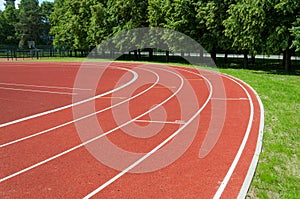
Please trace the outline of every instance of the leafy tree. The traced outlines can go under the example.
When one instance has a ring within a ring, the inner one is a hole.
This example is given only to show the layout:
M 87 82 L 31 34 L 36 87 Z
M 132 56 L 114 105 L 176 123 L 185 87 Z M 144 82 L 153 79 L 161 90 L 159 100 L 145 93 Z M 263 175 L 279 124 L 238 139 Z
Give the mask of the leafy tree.
M 97 42 L 92 40 L 95 39 L 95 40 L 99 39 L 94 31 L 98 31 L 96 26 L 99 25 L 97 20 L 97 16 L 101 4 L 94 0 L 56 0 L 54 6 L 54 10 L 50 17 L 52 26 L 50 33 L 55 36 L 54 43 L 55 46 L 66 47 L 74 49 L 87 49 L 93 46 Z
M 203 0 L 197 2 L 196 5 L 197 5 L 196 10 L 197 12 L 196 17 L 198 25 L 198 29 L 200 29 L 199 34 L 201 44 L 203 44 L 207 50 L 211 52 L 211 57 L 216 61 L 216 51 L 224 49 L 227 50 L 230 48 L 231 42 L 224 34 L 225 26 L 224 28 L 223 21 L 229 17 L 227 11 L 229 7 L 235 0 Z
M 71 30 L 70 19 L 70 14 L 68 11 L 68 4 L 71 0 L 56 0 L 54 3 L 54 9 L 50 16 L 51 27 L 50 32 L 51 35 L 54 35 L 54 40 L 53 42 L 54 46 L 59 47 L 72 47 L 73 43 L 74 37 L 70 31 Z
M 264 31 L 265 26 L 266 14 L 262 6 L 261 6 L 260 0 L 243 0 L 239 1 L 235 4 L 230 5 L 228 11 L 229 17 L 223 21 L 225 28 L 225 35 L 233 40 L 232 46 L 239 50 L 244 52 L 244 67 L 247 68 L 248 66 L 248 53 L 255 54 L 260 50 L 263 39 L 262 34 Z
M 148 20 L 151 27 L 159 27 L 166 28 L 180 32 L 185 34 L 193 38 L 197 38 L 198 33 L 196 20 L 195 15 L 196 15 L 195 4 L 195 0 L 165 0 L 161 1 L 157 0 L 149 0 L 148 13 Z M 181 51 L 182 55 L 186 49 L 184 46 L 179 46 L 178 40 L 184 40 L 185 37 L 180 38 L 181 36 L 175 32 L 170 31 L 166 31 L 160 35 L 163 40 L 167 45 L 168 50 L 172 50 Z M 168 60 L 169 52 L 167 50 L 166 55 L 167 62 Z
M 266 13 L 267 18 L 266 19 L 266 26 L 267 32 L 266 30 L 268 36 L 266 40 L 267 53 L 277 53 L 284 52 L 284 58 L 283 63 L 285 67 L 286 72 L 291 71 L 291 56 L 293 52 L 292 45 L 293 37 L 290 31 L 292 27 L 296 22 L 296 17 L 300 12 L 300 3 L 296 1 L 292 0 L 272 0 L 271 2 L 264 0 L 263 3 L 264 9 Z
M 291 46 L 296 48 L 296 51 L 300 51 L 300 17 L 299 19 L 298 17 L 297 22 L 295 22 L 293 27 L 292 27 L 290 31 L 291 31 L 292 35 L 294 38 L 293 42 L 293 46 Z
M 172 10 L 171 4 L 171 0 L 148 0 L 148 6 L 147 11 L 148 9 L 148 15 L 147 19 L 149 23 L 149 26 L 154 27 L 162 27 L 162 28 L 166 26 L 168 18 L 170 17 Z
M 111 30 L 109 36 L 115 35 L 125 30 L 130 30 L 136 28 L 144 27 L 148 27 L 149 25 L 147 18 L 147 13 L 148 1 L 142 0 L 108 0 L 107 5 L 107 9 L 108 15 L 106 27 Z M 128 48 L 128 45 L 134 44 L 139 40 L 138 35 L 132 35 L 130 33 L 126 34 L 122 34 L 123 39 L 118 39 L 114 42 L 116 47 L 121 51 Z M 138 55 L 139 50 L 136 49 L 142 49 L 142 46 L 132 46 L 137 59 L 140 54 Z
M 148 2 L 144 0 L 108 0 L 107 6 L 108 12 L 108 23 L 109 21 L 108 27 L 112 27 L 112 34 L 118 33 L 119 32 L 123 30 L 130 30 L 134 28 L 144 27 L 148 27 L 149 25 L 148 21 L 147 20 L 147 12 Z
M 41 5 L 41 16 L 43 24 L 43 29 L 42 27 L 41 35 L 43 42 L 43 43 L 47 44 L 51 44 L 52 41 L 51 40 L 49 35 L 50 29 L 50 16 L 53 11 L 54 3 L 50 2 L 43 2 Z
M 5 31 L 5 25 L 6 25 L 5 21 L 6 22 L 2 11 L 0 9 L 0 44 L 6 43 L 5 42 L 6 35 L 4 29 Z
M 15 27 L 16 27 L 16 29 L 17 35 L 20 40 L 19 43 L 19 47 L 23 48 L 26 43 L 26 42 L 31 40 L 36 42 L 36 44 L 40 42 L 40 33 L 43 27 L 43 24 L 38 0 L 21 0 L 19 7 L 18 22 Z
M 15 36 L 16 32 L 15 30 L 15 26 L 17 22 L 17 15 L 18 13 L 14 6 L 15 5 L 9 4 L 5 6 L 7 7 L 6 8 L 4 12 L 1 12 L 0 21 L 1 30 L 0 31 L 1 39 L 0 39 L 2 44 L 13 45 L 17 44 L 17 42 Z
M 290 31 L 295 22 L 297 13 L 299 14 L 300 4 L 293 0 L 240 0 L 235 4 L 231 5 L 228 11 L 230 15 L 224 22 L 225 28 L 225 35 L 233 39 L 233 46 L 245 52 L 245 55 L 248 52 L 255 54 L 257 52 L 263 52 L 269 54 L 277 54 L 284 51 L 284 58 L 283 62 L 287 73 L 291 67 L 291 55 L 293 50 L 292 47 L 293 36 Z
M 102 3 L 98 2 L 94 5 L 92 5 L 90 6 L 91 12 L 91 16 L 90 23 L 88 27 L 87 33 L 88 35 L 87 40 L 91 46 L 95 46 L 99 44 L 101 41 L 105 39 L 110 32 L 107 25 L 108 25 L 107 19 L 108 15 L 106 9 L 106 5 Z

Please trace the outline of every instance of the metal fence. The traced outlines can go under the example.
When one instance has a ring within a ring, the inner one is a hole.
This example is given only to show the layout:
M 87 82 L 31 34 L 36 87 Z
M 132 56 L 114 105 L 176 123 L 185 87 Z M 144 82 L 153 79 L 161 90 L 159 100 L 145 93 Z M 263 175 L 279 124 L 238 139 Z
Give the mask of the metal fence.
M 39 46 L 35 49 L 19 49 L 15 46 L 0 46 L 0 59 L 15 60 L 35 59 L 57 57 L 86 57 L 90 51 L 86 49 L 78 49 L 74 50 L 66 48 L 54 48 L 51 46 Z M 124 60 L 149 61 L 170 62 L 186 62 L 182 58 L 180 53 L 168 53 L 168 59 L 166 59 L 166 52 L 160 51 L 154 51 L 151 57 L 148 51 L 141 51 L 139 56 L 131 52 L 122 53 L 118 52 L 99 52 L 100 56 L 95 57 L 100 58 L 110 59 L 112 54 L 116 55 L 117 53 L 120 57 L 117 59 Z M 249 67 L 256 68 L 272 67 L 275 69 L 281 69 L 283 66 L 282 62 L 283 58 L 283 55 L 256 55 L 254 60 L 249 55 Z M 218 66 L 223 67 L 242 67 L 243 63 L 244 55 L 235 53 L 228 54 L 226 57 L 224 53 L 218 53 L 216 61 Z M 292 67 L 296 70 L 300 70 L 300 52 L 297 52 L 292 55 L 291 60 Z M 195 59 L 201 54 L 193 53 L 186 53 Z M 207 54 L 208 58 L 211 55 Z

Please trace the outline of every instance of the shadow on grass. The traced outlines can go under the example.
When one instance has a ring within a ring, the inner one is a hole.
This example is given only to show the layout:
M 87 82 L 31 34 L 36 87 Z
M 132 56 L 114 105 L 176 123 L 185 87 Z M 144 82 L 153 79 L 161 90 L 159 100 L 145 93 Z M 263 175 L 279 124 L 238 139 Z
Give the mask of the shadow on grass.
M 249 66 L 246 70 L 253 70 L 253 74 L 268 74 L 289 75 L 300 76 L 300 60 L 291 60 L 292 67 L 290 72 L 286 73 L 284 66 L 282 64 L 282 60 L 274 60 L 266 58 L 267 59 L 255 59 L 254 64 L 249 58 Z M 143 56 L 138 57 L 131 55 L 127 55 L 125 56 L 121 56 L 116 60 L 125 61 L 144 61 L 162 63 L 172 63 L 187 64 L 191 64 L 186 60 L 179 56 L 169 56 L 167 59 L 166 56 L 156 56 L 151 57 L 142 55 Z M 224 58 L 217 58 L 216 63 L 217 67 L 223 69 L 243 69 L 243 58 L 228 58 L 226 62 Z
M 287 75 L 300 76 L 300 60 L 292 60 L 291 65 L 292 63 L 291 71 L 287 72 L 286 72 L 281 60 L 261 59 L 256 59 L 254 63 L 249 60 L 249 67 L 245 69 L 250 70 L 253 70 L 254 75 L 255 74 L 270 74 Z M 227 63 L 225 63 L 224 59 L 220 58 L 217 59 L 217 64 L 219 68 L 227 69 L 244 69 L 243 64 L 243 59 L 228 59 Z

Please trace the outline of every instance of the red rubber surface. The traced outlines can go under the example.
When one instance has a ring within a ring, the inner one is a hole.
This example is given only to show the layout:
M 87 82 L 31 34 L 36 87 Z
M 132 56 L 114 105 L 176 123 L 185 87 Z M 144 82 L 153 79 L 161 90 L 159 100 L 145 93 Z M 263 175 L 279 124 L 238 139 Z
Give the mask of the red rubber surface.
M 224 124 L 220 135 L 211 151 L 204 157 L 199 157 L 199 152 L 208 132 L 211 119 L 214 100 L 225 100 L 216 98 L 218 94 L 212 92 L 212 97 L 199 116 L 176 136 L 192 136 L 191 131 L 196 130 L 196 134 L 192 142 L 183 155 L 170 165 L 156 171 L 144 173 L 126 173 L 94 196 L 96 198 L 212 198 L 215 194 L 228 171 L 244 138 L 250 118 L 250 100 L 235 100 L 239 98 L 247 98 L 246 92 L 236 83 L 239 82 L 249 93 L 253 102 L 254 112 L 250 133 L 245 148 L 229 181 L 222 194 L 222 198 L 234 198 L 238 195 L 248 171 L 255 151 L 259 132 L 260 118 L 261 111 L 257 97 L 248 86 L 236 79 L 223 75 L 217 76 L 224 83 L 226 98 L 234 100 L 226 100 L 226 115 Z M 0 191 L 2 198 L 82 198 L 118 174 L 120 172 L 101 163 L 84 146 L 73 151 L 27 171 L 1 182 Z M 0 148 L 1 161 L 0 166 L 0 179 L 4 178 L 82 143 L 74 123 L 49 132 Z M 80 63 L 28 63 L 0 62 L 0 87 L 19 89 L 35 89 L 53 91 L 73 92 L 70 89 L 43 88 L 15 85 L 1 85 L 1 83 L 11 83 L 44 86 L 73 87 Z M 72 103 L 72 96 L 56 94 L 4 89 L 0 89 L 0 124 L 46 111 Z M 4 144 L 73 120 L 72 107 L 67 109 L 6 126 L 0 128 L 0 145 Z M 140 138 L 128 135 L 121 128 L 106 136 L 109 141 L 123 150 L 138 153 L 147 153 L 158 145 L 180 128 L 181 124 L 164 124 L 159 133 L 147 138 Z M 148 91 L 128 102 L 129 113 L 132 118 L 144 113 L 170 96 L 180 85 L 180 81 L 174 80 L 168 86 L 159 83 Z M 212 72 L 187 68 L 171 67 L 175 72 L 191 85 L 198 102 L 198 108 L 204 105 L 210 94 L 209 86 L 205 78 L 214 82 L 213 77 L 217 75 Z M 89 96 L 106 92 L 117 87 L 118 81 L 127 72 L 116 68 L 108 68 L 98 83 L 96 91 L 78 91 L 78 95 Z M 123 89 L 80 106 L 94 106 L 95 110 L 99 110 L 125 100 L 126 89 L 130 89 L 131 85 Z M 171 99 L 163 105 L 166 115 L 166 121 L 172 121 L 179 120 L 182 113 L 179 104 L 179 99 L 175 97 Z M 98 121 L 104 131 L 108 131 L 118 126 L 114 119 L 115 113 L 110 109 L 97 114 Z M 155 82 L 155 75 L 149 71 L 140 70 L 141 64 L 125 63 L 112 64 L 117 67 L 133 70 L 139 75 L 138 81 L 143 81 L 143 77 Z M 147 122 L 152 117 L 148 114 L 138 119 L 147 121 L 130 124 L 142 127 L 161 125 Z M 146 68 L 164 77 L 169 72 L 161 70 L 159 66 L 152 65 Z M 135 95 L 150 87 L 152 83 L 145 83 L 132 94 Z M 192 114 L 196 111 L 192 105 L 188 112 Z M 80 122 L 86 122 L 86 128 L 90 128 L 88 119 Z M 132 75 L 124 79 L 129 82 Z M 98 62 L 97 67 L 104 64 Z M 89 70 L 93 70 L 93 63 Z M 202 77 L 193 73 L 199 73 Z

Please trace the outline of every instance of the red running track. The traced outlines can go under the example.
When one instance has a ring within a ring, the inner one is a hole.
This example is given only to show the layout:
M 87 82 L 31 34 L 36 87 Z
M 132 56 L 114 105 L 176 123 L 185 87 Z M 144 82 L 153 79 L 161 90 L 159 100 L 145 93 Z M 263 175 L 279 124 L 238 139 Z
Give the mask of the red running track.
M 207 70 L 151 64 L 116 63 L 26 63 L 4 62 L 0 64 L 0 152 L 1 156 L 0 189 L 2 198 L 91 198 L 223 198 L 244 197 L 250 184 L 260 152 L 263 126 L 263 107 L 258 96 L 252 88 L 243 82 L 233 77 Z

